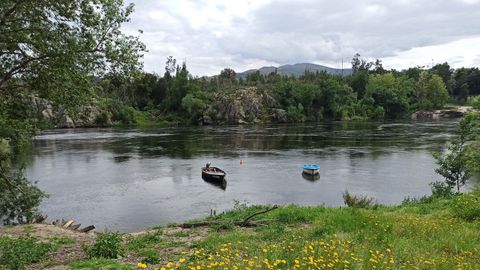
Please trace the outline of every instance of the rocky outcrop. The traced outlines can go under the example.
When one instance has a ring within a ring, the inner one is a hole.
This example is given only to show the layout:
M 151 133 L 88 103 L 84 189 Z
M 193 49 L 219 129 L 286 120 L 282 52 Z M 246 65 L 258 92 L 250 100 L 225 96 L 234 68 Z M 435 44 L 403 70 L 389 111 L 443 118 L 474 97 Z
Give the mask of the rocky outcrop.
M 277 108 L 277 105 L 273 97 L 269 95 L 267 91 L 259 89 L 255 87 L 248 87 L 246 88 L 238 89 L 228 93 L 217 93 L 213 98 L 212 102 L 203 115 L 203 124 L 211 124 L 217 122 L 225 122 L 231 124 L 241 124 L 267 122 L 282 122 L 286 121 L 286 115 L 285 111 Z
M 56 106 L 51 101 L 35 96 L 30 96 L 28 102 L 30 105 L 32 114 L 34 119 L 45 122 L 50 125 L 57 128 L 93 127 L 100 126 L 111 126 L 112 124 L 109 114 L 101 110 L 100 106 L 93 99 L 90 105 L 82 106 L 77 114 L 74 115 L 69 113 L 65 108 Z
M 449 109 L 430 111 L 418 111 L 412 114 L 411 117 L 413 119 L 443 119 L 456 118 L 460 118 L 464 116 L 466 114 L 472 111 L 472 107 L 462 106 L 464 107 L 459 107 L 455 109 Z

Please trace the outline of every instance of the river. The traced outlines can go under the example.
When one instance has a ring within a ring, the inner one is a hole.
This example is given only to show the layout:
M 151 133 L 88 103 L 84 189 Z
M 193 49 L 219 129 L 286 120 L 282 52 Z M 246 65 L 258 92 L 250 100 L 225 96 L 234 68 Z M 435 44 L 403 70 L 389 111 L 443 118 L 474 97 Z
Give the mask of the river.
M 51 195 L 41 204 L 41 209 L 51 220 L 59 218 L 73 219 L 85 225 L 94 224 L 100 232 L 104 229 L 127 232 L 205 216 L 213 209 L 218 213 L 233 208 L 236 201 L 249 204 L 284 204 L 343 206 L 342 193 L 346 190 L 352 193 L 372 196 L 381 204 L 399 204 L 406 197 L 418 197 L 430 193 L 429 183 L 440 178 L 434 171 L 436 166 L 430 152 L 439 150 L 452 135 L 458 123 L 454 121 L 438 121 L 434 122 L 333 122 L 317 124 L 246 126 L 156 128 L 144 129 L 86 129 L 52 130 L 44 132 L 35 138 L 33 150 L 26 168 L 27 178 L 38 182 L 39 187 Z M 213 185 L 202 180 L 200 168 L 209 161 L 227 172 L 227 185 L 222 187 Z M 300 173 L 304 163 L 318 163 L 321 167 L 321 178 L 315 181 L 304 179 Z

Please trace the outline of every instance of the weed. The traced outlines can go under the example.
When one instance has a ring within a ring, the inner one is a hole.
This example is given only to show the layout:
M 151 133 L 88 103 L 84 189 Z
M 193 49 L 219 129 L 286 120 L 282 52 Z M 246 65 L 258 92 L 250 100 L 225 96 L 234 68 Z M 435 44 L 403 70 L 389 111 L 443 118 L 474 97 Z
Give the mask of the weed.
M 118 257 L 122 253 L 121 242 L 121 235 L 118 233 L 113 233 L 109 232 L 107 233 L 102 233 L 98 235 L 96 241 L 93 245 L 89 247 L 85 247 L 85 250 L 89 258 L 109 258 L 114 259 Z
M 346 190 L 343 194 L 344 203 L 349 207 L 362 208 L 368 208 L 377 206 L 377 205 L 373 198 L 367 197 L 368 196 L 356 195 L 351 194 L 347 191 Z
M 138 255 L 143 257 L 141 261 L 147 264 L 156 264 L 160 262 L 160 258 L 157 250 L 148 248 L 144 249 L 143 249 L 138 252 Z
M 53 246 L 48 243 L 40 243 L 36 238 L 27 236 L 28 237 L 13 238 L 1 236 L 0 239 L 0 265 L 8 269 L 14 270 L 21 269 L 26 269 L 26 265 L 33 263 L 38 262 L 44 259 L 49 252 L 53 250 Z

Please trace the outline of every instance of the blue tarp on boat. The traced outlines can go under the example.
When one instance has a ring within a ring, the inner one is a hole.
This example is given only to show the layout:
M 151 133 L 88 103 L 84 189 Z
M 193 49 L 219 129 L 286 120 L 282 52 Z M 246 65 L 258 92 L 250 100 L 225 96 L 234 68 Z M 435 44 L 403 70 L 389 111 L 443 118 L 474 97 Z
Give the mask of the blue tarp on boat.
M 304 165 L 303 168 L 305 169 L 316 170 L 320 169 L 320 166 L 316 164 L 311 164 L 307 165 Z

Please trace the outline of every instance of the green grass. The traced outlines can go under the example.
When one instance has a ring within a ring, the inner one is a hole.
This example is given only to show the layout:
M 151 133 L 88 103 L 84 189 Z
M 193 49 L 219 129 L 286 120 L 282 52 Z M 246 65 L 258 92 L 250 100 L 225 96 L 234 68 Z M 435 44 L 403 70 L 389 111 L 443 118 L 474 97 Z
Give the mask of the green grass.
M 126 248 L 127 250 L 138 252 L 144 249 L 149 249 L 158 245 L 164 242 L 162 235 L 163 233 L 161 229 L 155 229 L 154 232 L 147 233 L 137 237 L 132 237 L 127 241 Z
M 182 231 L 177 231 L 179 232 L 175 232 L 168 235 L 168 236 L 175 237 L 188 237 L 190 234 L 188 232 Z
M 244 269 L 248 268 L 265 269 L 305 269 L 318 267 L 322 269 L 410 269 L 416 267 L 420 269 L 480 269 L 480 191 L 476 190 L 470 193 L 445 198 L 435 197 L 407 202 L 400 206 L 368 208 L 340 208 L 285 206 L 257 217 L 268 221 L 266 226 L 260 226 L 253 229 L 240 228 L 236 226 L 223 226 L 223 230 L 218 230 L 218 225 L 212 227 L 212 232 L 209 237 L 193 246 L 192 256 L 186 257 L 184 262 L 179 264 L 181 269 L 199 266 L 203 269 L 209 267 L 213 269 L 233 268 Z M 261 206 L 237 206 L 235 210 L 208 219 L 230 224 L 243 219 L 253 213 L 266 208 Z M 179 263 L 177 258 L 172 258 L 173 263 Z
M 68 245 L 71 244 L 75 243 L 75 240 L 72 239 L 67 237 L 52 237 L 54 238 L 50 238 L 49 241 L 56 246 Z
M 89 260 L 83 261 L 75 263 L 70 266 L 70 269 L 75 270 L 89 270 L 93 269 L 100 270 L 127 270 L 138 269 L 134 266 L 133 266 L 122 264 L 110 259 L 91 259 Z
M 10 269 L 14 270 L 19 269 L 27 269 L 27 265 L 33 263 L 39 262 L 46 259 L 48 253 L 54 250 L 54 245 L 50 243 L 43 243 L 39 242 L 36 238 L 27 236 L 18 238 L 13 238 L 2 236 L 0 236 L 0 269 Z
M 170 232 L 158 226 L 151 232 L 127 239 L 120 245 L 130 263 L 126 263 L 123 258 L 113 259 L 101 259 L 95 258 L 71 264 L 71 269 L 138 269 L 137 263 L 146 263 L 148 269 L 160 268 L 173 269 L 189 269 L 193 267 L 203 269 L 316 269 L 415 269 L 480 269 L 480 188 L 469 193 L 457 195 L 426 197 L 414 200 L 406 200 L 399 206 L 351 207 L 328 208 L 323 206 L 303 207 L 292 205 L 284 206 L 253 218 L 255 222 L 263 221 L 261 226 L 250 228 L 239 227 L 234 224 L 257 212 L 266 209 L 268 206 L 249 206 L 237 204 L 233 210 L 205 219 L 218 224 L 210 226 L 208 236 L 192 243 L 192 239 L 204 230 L 199 229 Z M 26 258 L 23 265 L 42 259 L 56 245 L 72 243 L 70 239 L 54 238 L 44 246 L 34 241 L 26 240 L 22 245 L 16 240 L 10 240 L 0 237 L 0 244 L 5 251 L 10 249 L 18 251 L 8 254 Z M 12 257 L 9 262 L 18 262 Z M 179 237 L 183 242 L 174 240 Z

